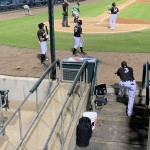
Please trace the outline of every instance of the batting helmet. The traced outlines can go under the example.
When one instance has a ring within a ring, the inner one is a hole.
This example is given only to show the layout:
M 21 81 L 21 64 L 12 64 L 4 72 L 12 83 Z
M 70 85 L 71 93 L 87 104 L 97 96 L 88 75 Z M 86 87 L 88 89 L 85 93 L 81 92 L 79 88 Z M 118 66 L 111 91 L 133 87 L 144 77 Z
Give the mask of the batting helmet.
M 78 24 L 81 25 L 82 25 L 82 20 L 78 20 Z
M 38 27 L 41 29 L 45 26 L 43 25 L 45 24 L 41 23 L 37 25 L 39 26 Z
M 112 6 L 116 6 L 116 3 L 114 2 L 113 1 Z

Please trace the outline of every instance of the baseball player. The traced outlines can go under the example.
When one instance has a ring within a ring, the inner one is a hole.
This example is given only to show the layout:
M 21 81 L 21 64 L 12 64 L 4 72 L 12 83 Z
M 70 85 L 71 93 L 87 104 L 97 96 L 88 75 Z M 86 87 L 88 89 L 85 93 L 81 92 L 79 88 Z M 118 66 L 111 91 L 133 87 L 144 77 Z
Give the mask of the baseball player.
M 116 7 L 116 3 L 114 2 L 113 1 L 112 6 L 110 9 L 108 6 L 108 10 L 111 11 L 106 13 L 112 14 L 110 16 L 110 29 L 113 30 L 114 30 L 116 26 L 116 22 L 117 14 L 119 13 L 119 9 Z
M 68 24 L 68 7 L 70 3 L 66 0 L 64 0 L 63 4 L 62 5 L 63 11 L 62 15 L 63 15 L 62 23 L 62 27 L 70 27 Z
M 86 54 L 83 50 L 83 40 L 82 29 L 81 24 L 82 26 L 82 20 L 78 20 L 77 24 L 74 26 L 74 44 L 73 55 L 77 56 L 76 51 L 78 47 L 79 46 L 80 46 L 81 54 L 87 55 Z
M 130 116 L 134 115 L 133 108 L 134 104 L 134 100 L 136 92 L 136 84 L 133 74 L 133 70 L 132 68 L 127 66 L 127 62 L 125 61 L 124 60 L 121 64 L 121 66 L 115 74 L 116 74 L 120 77 L 121 81 L 120 79 L 120 85 L 119 94 L 122 98 L 123 97 L 125 88 L 129 89 L 128 90 L 128 95 L 129 97 L 127 109 L 127 116 L 132 117 Z
M 78 1 L 72 8 L 72 15 L 74 18 L 74 23 L 77 23 L 78 21 L 80 9 L 79 8 L 80 5 Z
M 23 10 L 25 15 L 32 15 L 30 8 L 28 5 L 23 5 Z
M 39 41 L 39 42 L 41 49 L 41 65 L 45 65 L 44 62 L 46 59 L 47 45 L 47 41 L 49 38 L 48 34 L 47 36 L 44 29 L 44 25 L 45 24 L 41 23 L 39 25 L 38 23 L 39 31 L 38 29 L 37 34 Z

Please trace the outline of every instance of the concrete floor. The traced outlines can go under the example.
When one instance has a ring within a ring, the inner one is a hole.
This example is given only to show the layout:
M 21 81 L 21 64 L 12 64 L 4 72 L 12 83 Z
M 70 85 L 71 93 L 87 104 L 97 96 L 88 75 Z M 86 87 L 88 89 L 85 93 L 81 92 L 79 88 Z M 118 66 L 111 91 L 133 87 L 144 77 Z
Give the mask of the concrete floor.
M 115 95 L 111 94 L 107 94 L 106 96 L 108 100 L 108 103 L 102 107 L 97 107 L 96 111 L 98 115 L 97 123 L 93 132 L 92 139 L 91 137 L 89 146 L 85 147 L 80 147 L 76 146 L 75 150 L 146 150 L 147 148 L 148 133 L 149 125 L 149 121 L 147 117 L 144 118 L 144 108 L 141 104 L 140 98 L 136 97 L 134 111 L 138 114 L 134 117 L 130 118 L 126 116 L 126 107 L 128 99 L 127 97 L 123 98 L 118 97 Z

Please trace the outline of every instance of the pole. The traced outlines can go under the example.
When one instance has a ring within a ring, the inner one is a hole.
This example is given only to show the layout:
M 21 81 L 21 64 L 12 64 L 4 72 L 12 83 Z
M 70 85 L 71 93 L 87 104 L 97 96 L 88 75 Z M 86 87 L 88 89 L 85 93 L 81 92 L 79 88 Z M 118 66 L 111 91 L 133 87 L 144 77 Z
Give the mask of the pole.
M 51 59 L 51 63 L 52 63 L 56 60 L 55 53 L 55 42 L 54 27 L 54 0 L 48 0 L 48 7 L 49 19 L 50 31 L 49 35 L 50 33 L 50 47 Z M 54 80 L 56 79 L 56 68 L 55 66 L 52 70 L 51 75 L 51 79 Z

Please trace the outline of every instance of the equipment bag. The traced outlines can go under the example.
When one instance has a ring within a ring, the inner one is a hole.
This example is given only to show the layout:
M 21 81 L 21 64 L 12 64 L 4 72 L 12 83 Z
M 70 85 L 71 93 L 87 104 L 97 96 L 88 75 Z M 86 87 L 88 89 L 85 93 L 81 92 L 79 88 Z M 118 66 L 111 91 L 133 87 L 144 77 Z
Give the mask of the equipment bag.
M 95 89 L 94 94 L 97 95 L 106 95 L 107 91 L 106 86 L 106 84 L 101 84 L 96 86 L 95 85 Z
M 87 147 L 89 144 L 90 139 L 92 135 L 92 127 L 90 118 L 86 117 L 83 117 L 79 119 L 79 124 L 77 125 L 76 136 L 76 145 L 80 147 Z
M 107 98 L 103 96 L 104 97 L 101 97 L 97 96 L 95 100 L 95 104 L 98 106 L 106 105 L 107 103 Z

